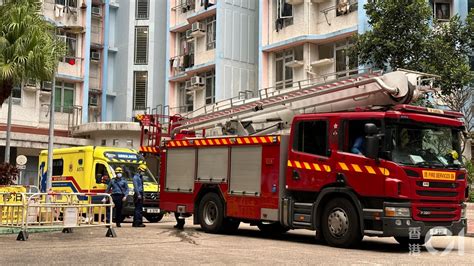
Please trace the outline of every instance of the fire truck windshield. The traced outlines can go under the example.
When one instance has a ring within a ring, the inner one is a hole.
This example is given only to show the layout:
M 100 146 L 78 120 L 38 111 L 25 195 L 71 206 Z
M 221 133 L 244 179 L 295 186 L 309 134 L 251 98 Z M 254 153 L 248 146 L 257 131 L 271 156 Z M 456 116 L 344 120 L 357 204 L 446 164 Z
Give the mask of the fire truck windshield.
M 452 127 L 412 122 L 413 123 L 387 123 L 387 135 L 386 133 L 388 147 L 391 152 L 391 158 L 394 162 L 406 165 L 414 165 L 420 167 L 437 168 L 441 167 L 450 168 L 458 168 L 461 166 L 460 151 L 460 130 Z
M 115 169 L 120 166 L 123 170 L 123 176 L 127 181 L 132 182 L 133 180 L 133 176 L 137 173 L 137 169 L 139 165 L 140 164 L 122 163 L 110 163 L 110 164 L 114 170 Z M 148 168 L 143 176 L 143 180 L 144 182 L 148 182 L 157 183 L 156 179 L 154 177 Z

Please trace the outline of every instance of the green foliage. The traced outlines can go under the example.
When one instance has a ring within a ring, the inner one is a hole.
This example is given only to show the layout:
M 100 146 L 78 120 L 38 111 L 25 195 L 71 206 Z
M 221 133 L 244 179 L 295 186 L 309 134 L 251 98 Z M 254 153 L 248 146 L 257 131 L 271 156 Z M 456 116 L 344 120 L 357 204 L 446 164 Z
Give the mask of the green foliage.
M 385 0 L 383 1 L 370 1 L 364 6 L 367 11 L 371 30 L 357 37 L 356 43 L 352 51 L 352 56 L 358 57 L 360 63 L 372 65 L 377 68 L 388 69 L 405 68 L 440 75 L 441 77 L 438 86 L 442 88 L 442 93 L 447 95 L 469 84 L 473 77 L 470 71 L 468 55 L 473 46 L 474 28 L 474 13 L 470 12 L 465 22 L 455 15 L 449 22 L 443 23 L 433 22 L 432 10 L 427 0 Z
M 1 90 L 0 97 L 0 105 L 8 98 L 14 85 L 19 85 L 23 81 L 31 78 L 39 80 L 51 80 L 55 69 L 61 56 L 64 56 L 66 49 L 65 44 L 55 37 L 54 28 L 50 23 L 45 20 L 41 13 L 41 1 L 37 0 L 12 0 L 0 6 L 0 86 Z
M 17 178 L 19 173 L 17 168 L 14 166 L 8 163 L 1 163 L 0 166 L 0 185 L 12 185 Z
M 474 165 L 471 160 L 465 160 L 465 162 L 464 162 L 467 173 L 467 177 L 469 185 L 470 183 L 471 185 L 474 179 Z

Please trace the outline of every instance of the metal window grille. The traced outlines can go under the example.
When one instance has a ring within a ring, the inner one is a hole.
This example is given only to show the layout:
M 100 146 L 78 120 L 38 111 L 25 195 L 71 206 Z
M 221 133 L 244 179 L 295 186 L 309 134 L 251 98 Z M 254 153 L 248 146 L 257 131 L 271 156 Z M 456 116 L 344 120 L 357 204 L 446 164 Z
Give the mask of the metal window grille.
M 146 26 L 138 26 L 140 27 L 135 27 L 135 64 L 142 65 L 143 65 L 147 64 L 148 60 L 148 27 Z
M 147 96 L 147 71 L 135 71 L 134 74 L 134 90 L 133 109 L 136 110 L 145 110 L 146 108 Z
M 149 0 L 137 0 L 136 3 L 136 19 L 149 19 Z

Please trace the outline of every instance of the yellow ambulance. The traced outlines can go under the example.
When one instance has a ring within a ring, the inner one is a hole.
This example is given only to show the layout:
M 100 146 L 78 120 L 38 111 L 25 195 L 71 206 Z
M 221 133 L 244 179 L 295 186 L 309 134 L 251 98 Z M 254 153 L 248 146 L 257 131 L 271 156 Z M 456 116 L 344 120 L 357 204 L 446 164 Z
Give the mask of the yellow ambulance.
M 133 216 L 134 211 L 133 196 L 133 177 L 137 171 L 138 166 L 145 163 L 143 156 L 135 150 L 123 148 L 90 146 L 81 147 L 54 149 L 53 153 L 52 178 L 52 189 L 54 192 L 93 193 L 104 193 L 107 186 L 107 181 L 116 176 L 114 169 L 120 166 L 123 170 L 123 176 L 128 182 L 130 190 L 127 201 L 124 205 L 122 213 L 125 216 Z M 146 173 L 143 177 L 144 181 L 144 194 L 143 215 L 150 222 L 157 222 L 161 220 L 163 215 L 159 207 L 159 186 L 157 181 L 148 168 Z M 46 191 L 47 173 L 47 161 L 48 151 L 46 150 L 40 152 L 39 161 L 39 185 L 42 192 Z M 102 200 L 102 197 L 98 196 L 92 199 L 98 203 Z

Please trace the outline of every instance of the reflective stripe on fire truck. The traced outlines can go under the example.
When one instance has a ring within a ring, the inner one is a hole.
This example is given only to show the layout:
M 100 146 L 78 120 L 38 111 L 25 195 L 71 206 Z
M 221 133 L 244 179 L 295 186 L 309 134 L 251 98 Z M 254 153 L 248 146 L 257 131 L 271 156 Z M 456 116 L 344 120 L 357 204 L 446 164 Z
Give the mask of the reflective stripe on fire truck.
M 287 165 L 289 167 L 297 168 L 302 169 L 310 170 L 315 171 L 322 171 L 331 172 L 331 167 L 328 165 L 312 163 L 295 161 L 296 160 L 288 160 Z
M 158 149 L 154 147 L 144 146 L 140 146 L 139 150 L 140 152 L 144 152 L 157 153 L 159 150 Z
M 365 165 L 351 164 L 347 164 L 342 162 L 338 162 L 339 166 L 343 171 L 349 171 L 361 173 L 363 172 L 371 174 L 377 174 L 376 170 L 379 170 L 382 175 L 388 176 L 389 174 L 388 169 L 381 167 L 374 167 Z M 289 167 L 309 170 L 316 171 L 322 171 L 331 172 L 331 169 L 329 165 L 319 164 L 306 162 L 302 162 L 293 160 L 288 160 L 287 165 Z
M 166 147 L 177 147 L 198 146 L 219 146 L 232 144 L 237 145 L 245 145 L 262 144 L 266 144 L 279 143 L 281 140 L 280 136 L 260 136 L 256 137 L 246 137 L 224 138 L 208 138 L 204 139 L 184 140 L 173 140 L 166 143 Z

